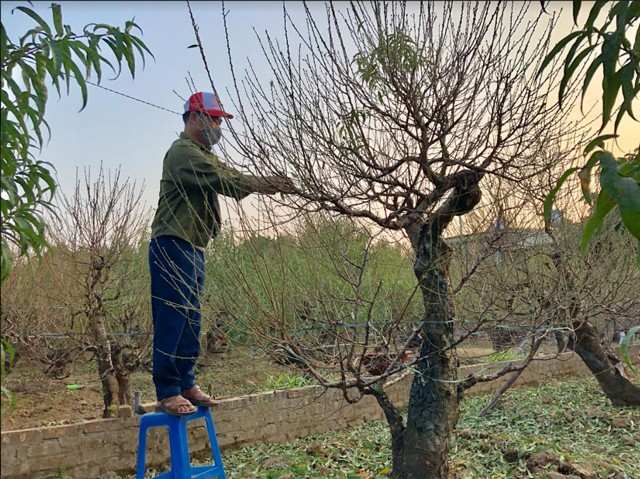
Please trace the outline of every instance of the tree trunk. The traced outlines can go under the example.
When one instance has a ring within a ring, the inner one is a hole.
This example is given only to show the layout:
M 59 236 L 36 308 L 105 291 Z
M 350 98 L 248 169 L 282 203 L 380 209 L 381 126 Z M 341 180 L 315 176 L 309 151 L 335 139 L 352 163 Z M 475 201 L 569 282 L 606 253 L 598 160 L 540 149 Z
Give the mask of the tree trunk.
M 128 372 L 122 373 L 117 371 L 116 377 L 118 388 L 118 401 L 120 405 L 131 405 L 130 377 L 130 375 Z
M 640 388 L 631 383 L 621 372 L 616 366 L 619 361 L 613 354 L 608 352 L 602 345 L 595 329 L 587 320 L 574 322 L 574 327 L 576 338 L 575 350 L 596 378 L 602 390 L 615 406 L 640 406 Z
M 444 479 L 448 477 L 450 440 L 459 416 L 458 396 L 456 389 L 457 369 L 455 359 L 447 348 L 453 341 L 453 314 L 450 297 L 448 277 L 448 268 L 450 260 L 450 249 L 439 235 L 440 231 L 433 231 L 427 223 L 421 236 L 414 268 L 423 296 L 425 314 L 421 332 L 422 342 L 419 359 L 411 388 L 404 446 L 404 456 L 401 469 L 396 474 L 403 479 Z
M 126 344 L 124 345 L 115 341 L 112 344 L 112 361 L 115 377 L 117 384 L 118 399 L 119 405 L 131 405 L 131 394 L 130 387 L 131 373 L 136 367 L 131 363 L 131 359 L 127 353 L 130 349 Z
M 617 406 L 640 406 L 640 389 L 629 381 L 616 367 L 619 360 L 604 347 L 596 330 L 587 319 L 582 319 L 582 306 L 578 297 L 573 274 L 567 266 L 565 257 L 556 242 L 553 234 L 547 227 L 547 232 L 553 240 L 556 247 L 550 257 L 559 273 L 565 279 L 570 297 L 568 308 L 573 328 L 575 341 L 573 345 L 570 337 L 568 347 L 576 351 L 597 380 L 602 390 L 612 403 Z
M 102 386 L 104 405 L 103 418 L 111 417 L 115 413 L 113 406 L 115 397 L 117 396 L 118 383 L 115 377 L 111 354 L 111 349 L 106 330 L 104 316 L 100 315 L 96 315 L 91 318 L 91 325 L 97 345 L 98 372 Z

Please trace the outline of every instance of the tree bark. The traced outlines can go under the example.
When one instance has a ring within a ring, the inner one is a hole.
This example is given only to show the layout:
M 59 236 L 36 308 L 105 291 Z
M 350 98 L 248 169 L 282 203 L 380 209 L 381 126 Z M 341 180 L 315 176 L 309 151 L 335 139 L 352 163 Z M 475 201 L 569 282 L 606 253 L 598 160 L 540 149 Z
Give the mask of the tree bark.
M 421 328 L 421 348 L 410 393 L 407 421 L 404 438 L 404 456 L 399 469 L 394 471 L 394 476 L 403 479 L 447 479 L 449 475 L 449 455 L 451 438 L 459 417 L 459 397 L 457 389 L 457 362 L 450 347 L 454 338 L 454 317 L 449 280 L 449 267 L 451 259 L 451 250 L 442 237 L 444 230 L 454 217 L 466 214 L 478 204 L 481 198 L 481 191 L 478 185 L 482 175 L 473 171 L 461 171 L 455 175 L 456 185 L 447 200 L 422 224 L 416 223 L 406 228 L 416 255 L 414 270 L 422 293 L 425 312 Z
M 118 383 L 115 377 L 111 354 L 111 349 L 106 330 L 105 321 L 103 315 L 97 315 L 92 317 L 91 325 L 97 345 L 97 356 L 99 377 L 102 384 L 103 398 L 104 404 L 103 417 L 107 418 L 112 416 L 114 412 L 112 406 L 117 395 Z
M 131 377 L 131 373 L 136 370 L 138 365 L 130 353 L 131 347 L 126 344 L 122 344 L 116 341 L 112 342 L 112 361 L 115 378 L 117 381 L 117 389 L 119 405 L 132 405 L 132 397 L 130 387 Z
M 422 342 L 419 359 L 410 393 L 408 416 L 405 435 L 404 458 L 397 476 L 406 479 L 444 479 L 448 477 L 450 440 L 459 416 L 458 394 L 456 390 L 457 368 L 455 359 L 447 348 L 453 341 L 453 313 L 449 293 L 448 270 L 450 259 L 450 249 L 441 237 L 438 230 L 433 231 L 428 223 L 422 230 L 431 230 L 422 235 L 414 268 L 422 291 L 425 313 L 421 334 Z
M 587 320 L 574 322 L 574 328 L 576 336 L 575 350 L 595 377 L 603 391 L 614 406 L 640 406 L 640 388 L 631 383 L 628 378 L 624 377 L 616 366 L 619 361 L 614 355 L 606 350 L 602 345 L 596 330 Z
M 116 373 L 116 378 L 118 387 L 118 401 L 120 405 L 131 405 L 130 379 L 130 373 Z

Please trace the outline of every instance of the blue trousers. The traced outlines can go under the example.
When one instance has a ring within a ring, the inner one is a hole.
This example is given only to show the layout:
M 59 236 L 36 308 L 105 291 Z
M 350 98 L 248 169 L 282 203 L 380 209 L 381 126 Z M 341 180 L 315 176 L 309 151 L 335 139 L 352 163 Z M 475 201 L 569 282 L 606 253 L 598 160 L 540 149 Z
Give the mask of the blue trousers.
M 183 239 L 171 236 L 161 236 L 151 239 L 149 250 L 149 262 L 151 282 L 151 301 L 154 333 L 153 338 L 153 379 L 158 400 L 181 394 L 182 390 L 195 386 L 194 367 L 200 351 L 199 339 L 201 322 L 200 300 L 205 278 L 204 253 Z

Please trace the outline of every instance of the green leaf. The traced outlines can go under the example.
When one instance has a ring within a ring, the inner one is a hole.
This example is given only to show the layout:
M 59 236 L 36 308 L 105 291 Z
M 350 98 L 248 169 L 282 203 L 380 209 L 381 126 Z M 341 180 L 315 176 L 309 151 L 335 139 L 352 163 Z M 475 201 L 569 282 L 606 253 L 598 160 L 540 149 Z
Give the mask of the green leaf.
M 132 45 L 130 39 L 128 35 L 124 35 L 122 40 L 123 44 L 123 54 L 127 62 L 132 78 L 135 78 L 135 58 Z
M 633 236 L 640 239 L 640 185 L 634 179 L 620 175 L 618 167 L 618 163 L 609 152 L 605 152 L 601 157 L 601 162 L 602 168 L 600 176 L 600 180 L 602 187 L 602 192 L 606 192 L 613 202 L 617 203 L 620 211 L 621 216 L 626 227 Z
M 569 176 L 579 169 L 575 167 L 567 170 L 563 174 L 557 181 L 555 185 L 545 199 L 544 204 L 544 216 L 545 224 L 548 225 L 551 219 L 551 217 L 553 202 L 557 193 Z
M 52 39 L 48 39 L 48 44 L 51 49 L 53 64 L 53 71 L 49 71 L 51 75 L 56 77 L 60 76 L 65 56 L 59 42 Z
M 553 59 L 571 40 L 580 36 L 585 36 L 585 31 L 581 30 L 569 34 L 559 41 L 545 58 L 542 64 L 537 73 L 538 77 Z
M 618 179 L 617 189 L 619 194 L 619 201 L 618 203 L 621 216 L 626 227 L 633 236 L 640 240 L 640 186 L 637 182 L 630 178 L 620 177 Z
M 62 19 L 61 8 L 59 4 L 52 3 L 51 6 L 53 14 L 54 25 L 56 32 L 57 36 L 61 37 L 64 34 L 63 29 Z
M 589 218 L 586 223 L 582 238 L 581 249 L 582 254 L 585 254 L 588 245 L 597 230 L 599 230 L 606 216 L 613 208 L 616 204 L 609 196 L 608 192 L 603 189 L 598 196 L 596 203 L 596 208 L 593 214 Z
M 573 15 L 574 23 L 576 26 L 579 24 L 577 23 L 579 14 L 581 7 L 582 2 L 579 0 L 575 0 L 571 3 L 573 3 Z
M 570 80 L 578 66 L 581 64 L 585 57 L 589 55 L 598 45 L 592 45 L 592 46 L 585 48 L 575 59 L 572 64 L 567 67 L 565 67 L 559 89 L 559 104 L 562 108 L 562 101 L 564 97 L 565 90 Z M 567 56 L 567 61 L 569 60 L 569 56 Z
M 614 130 L 617 130 L 622 117 L 620 116 L 625 112 L 629 114 L 633 119 L 637 121 L 633 113 L 632 108 L 633 102 L 637 95 L 637 90 L 634 92 L 633 82 L 635 73 L 633 62 L 629 62 L 619 70 L 621 87 L 622 87 L 623 97 L 623 104 L 617 119 L 616 120 Z M 637 86 L 640 90 L 640 85 Z
M 627 11 L 625 22 L 630 25 L 633 21 L 638 19 L 639 17 L 640 19 L 640 2 L 634 1 L 632 1 Z
M 640 325 L 632 328 L 627 332 L 623 340 L 620 345 L 620 350 L 622 358 L 625 363 L 630 370 L 634 372 L 636 371 L 635 367 L 634 367 L 630 357 L 629 347 L 633 338 L 638 331 L 640 331 Z M 640 243 L 639 246 L 638 244 L 640 252 Z
M 121 62 L 123 55 L 118 43 L 111 38 L 107 37 L 103 39 L 109 47 L 115 56 L 117 61 L 118 69 L 114 78 L 118 78 L 121 73 L 122 66 Z
M 2 63 L 4 64 L 7 57 L 9 53 L 9 39 L 4 26 L 0 22 L 0 53 L 2 56 Z
M 71 60 L 68 64 L 70 69 L 73 73 L 77 83 L 80 88 L 82 97 L 82 108 L 78 111 L 82 111 L 86 106 L 88 97 L 87 86 L 82 74 L 75 63 Z
M 4 282 L 4 281 L 8 276 L 12 268 L 13 260 L 13 255 L 7 243 L 3 237 L 1 246 L 2 252 L 1 250 L 0 277 L 1 277 L 0 281 Z
M 637 29 L 636 30 L 636 35 L 634 43 L 633 51 L 635 52 L 639 52 L 640 50 L 640 28 L 639 28 Z
M 591 63 L 584 76 L 584 80 L 582 83 L 582 94 L 580 100 L 580 110 L 583 111 L 584 109 L 584 98 L 586 94 L 592 79 L 598 68 L 602 62 L 602 55 L 598 55 Z
M 617 5 L 612 10 L 612 14 L 615 9 L 616 23 L 616 31 L 618 35 L 622 35 L 626 29 L 627 23 L 627 13 L 629 6 L 629 1 L 618 1 Z
M 608 2 L 604 0 L 597 0 L 594 4 L 585 23 L 585 27 L 588 31 L 593 29 L 593 25 L 600 11 L 605 4 Z
M 602 132 L 610 120 L 611 115 L 621 84 L 621 76 L 619 72 L 610 77 L 604 76 L 602 84 L 603 86 L 603 101 L 602 124 L 600 130 Z M 614 133 L 616 130 L 614 127 Z
M 607 190 L 610 197 L 616 202 L 618 202 L 620 198 L 617 186 L 619 177 L 618 170 L 618 165 L 615 159 L 611 153 L 607 151 L 597 153 L 599 153 L 598 159 L 601 165 L 600 181 L 603 190 Z
M 595 147 L 603 148 L 604 142 L 605 141 L 613 138 L 617 138 L 619 136 L 616 134 L 606 134 L 604 135 L 598 136 L 591 141 L 585 148 L 583 152 L 585 156 L 591 152 Z
M 592 154 L 592 155 L 584 166 L 583 166 L 578 175 L 580 180 L 580 184 L 584 199 L 587 203 L 591 204 L 592 202 L 590 188 L 590 183 L 591 171 L 596 164 L 600 161 L 600 155 L 603 153 L 598 151 Z
M 148 50 L 147 46 L 139 39 L 135 37 L 130 37 L 130 39 L 131 43 L 135 46 L 139 53 L 143 63 L 143 70 L 146 66 L 145 52 L 148 53 L 155 61 L 155 58 L 152 53 Z

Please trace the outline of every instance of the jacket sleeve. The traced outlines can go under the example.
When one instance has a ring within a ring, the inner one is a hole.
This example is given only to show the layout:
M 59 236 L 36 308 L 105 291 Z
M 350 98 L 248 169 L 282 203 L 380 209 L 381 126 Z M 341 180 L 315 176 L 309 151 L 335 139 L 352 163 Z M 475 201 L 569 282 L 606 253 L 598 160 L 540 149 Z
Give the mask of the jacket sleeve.
M 203 191 L 212 190 L 219 194 L 240 200 L 252 193 L 255 180 L 253 176 L 243 174 L 221 161 L 214 154 L 206 155 L 196 149 L 185 146 L 177 149 L 173 152 L 169 152 L 165 162 L 165 173 L 170 177 L 164 178 L 173 181 L 186 189 L 199 189 Z

